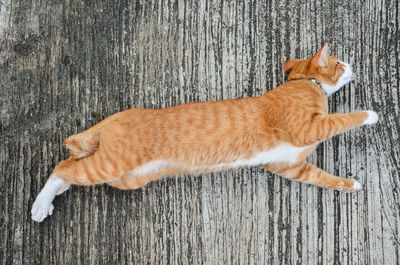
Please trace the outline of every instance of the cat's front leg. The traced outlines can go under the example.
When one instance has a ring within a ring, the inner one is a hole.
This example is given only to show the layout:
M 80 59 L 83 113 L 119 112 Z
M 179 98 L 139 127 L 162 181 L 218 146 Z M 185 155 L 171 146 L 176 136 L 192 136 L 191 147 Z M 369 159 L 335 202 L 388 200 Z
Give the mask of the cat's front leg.
M 295 165 L 289 165 L 285 163 L 277 163 L 265 165 L 265 168 L 270 171 L 277 174 L 289 179 L 298 181 L 318 186 L 324 188 L 332 189 L 345 192 L 353 192 L 358 191 L 362 188 L 361 184 L 357 181 L 343 178 L 332 175 L 326 172 L 319 168 L 314 166 L 307 162 L 304 161 L 300 163 Z
M 327 139 L 333 136 L 358 126 L 365 125 L 370 125 L 374 124 L 378 122 L 379 118 L 376 112 L 372 111 L 358 111 L 344 114 L 335 113 L 337 114 L 326 114 L 316 115 L 310 123 L 303 125 L 298 134 L 299 136 L 298 138 L 302 145 L 307 144 L 317 143 Z
M 48 180 L 43 188 L 37 196 L 32 206 L 31 212 L 32 220 L 38 222 L 42 222 L 48 215 L 52 215 L 54 208 L 52 202 L 56 196 L 62 193 L 70 187 L 70 184 L 67 183 L 62 179 L 52 174 Z
M 364 111 L 368 113 L 367 119 L 365 119 L 362 125 L 371 125 L 377 123 L 379 121 L 379 117 L 377 113 L 374 111 Z

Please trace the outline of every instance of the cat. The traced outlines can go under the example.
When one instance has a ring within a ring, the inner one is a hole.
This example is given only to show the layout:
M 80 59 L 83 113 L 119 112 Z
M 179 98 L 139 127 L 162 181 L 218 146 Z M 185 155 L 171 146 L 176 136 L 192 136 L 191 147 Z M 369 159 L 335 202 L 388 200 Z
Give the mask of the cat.
M 70 158 L 59 163 L 54 170 L 33 204 L 31 212 L 33 221 L 41 222 L 54 211 L 52 200 L 69 188 L 71 184 L 85 185 L 106 183 L 119 189 L 138 189 L 152 181 L 168 175 L 185 174 L 198 174 L 248 166 L 264 165 L 267 170 L 290 179 L 331 189 L 348 192 L 358 191 L 363 186 L 357 181 L 334 176 L 306 162 L 306 158 L 319 143 L 335 135 L 360 125 L 370 125 L 378 122 L 378 115 L 373 111 L 360 111 L 343 114 L 327 114 L 327 97 L 352 80 L 353 75 L 351 66 L 328 54 L 328 44 L 326 43 L 313 57 L 304 60 L 296 59 L 287 61 L 282 67 L 288 74 L 287 82 L 259 97 L 185 104 L 158 110 L 135 108 L 114 114 L 87 130 L 66 139 L 65 144 L 70 152 Z

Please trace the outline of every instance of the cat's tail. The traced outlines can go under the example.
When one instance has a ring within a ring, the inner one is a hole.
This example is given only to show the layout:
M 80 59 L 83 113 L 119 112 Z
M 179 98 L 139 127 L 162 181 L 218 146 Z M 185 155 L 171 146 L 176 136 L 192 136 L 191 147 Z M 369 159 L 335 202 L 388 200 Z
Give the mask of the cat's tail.
M 76 160 L 90 155 L 94 153 L 98 147 L 99 145 L 99 133 L 98 131 L 90 132 L 86 132 L 86 131 L 81 133 L 73 135 L 69 137 L 64 141 L 64 145 L 69 149 L 70 158 Z
M 86 157 L 94 153 L 98 148 L 100 144 L 100 134 L 109 126 L 115 122 L 125 119 L 129 115 L 129 111 L 123 111 L 110 116 L 87 130 L 78 134 L 73 135 L 69 137 L 64 141 L 64 145 L 69 149 L 70 157 L 72 159 L 77 160 L 81 158 Z

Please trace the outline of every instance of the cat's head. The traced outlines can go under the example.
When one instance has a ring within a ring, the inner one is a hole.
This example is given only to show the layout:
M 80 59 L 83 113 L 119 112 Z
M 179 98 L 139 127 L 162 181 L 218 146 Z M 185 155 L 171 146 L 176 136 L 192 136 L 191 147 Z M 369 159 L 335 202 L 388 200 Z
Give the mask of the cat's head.
M 328 56 L 328 44 L 326 43 L 313 57 L 304 60 L 300 59 L 289 60 L 283 65 L 283 69 L 289 73 L 287 81 L 299 79 L 309 79 L 314 78 L 320 85 L 327 96 L 329 96 L 338 90 L 344 85 L 351 81 L 353 77 L 352 69 L 349 64 L 342 62 L 333 56 Z

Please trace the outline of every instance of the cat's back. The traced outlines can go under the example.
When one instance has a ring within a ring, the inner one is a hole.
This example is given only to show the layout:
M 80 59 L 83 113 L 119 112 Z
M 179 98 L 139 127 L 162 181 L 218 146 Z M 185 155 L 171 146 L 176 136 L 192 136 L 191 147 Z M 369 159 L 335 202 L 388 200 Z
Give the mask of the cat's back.
M 245 98 L 243 99 L 191 103 L 160 109 L 143 109 L 135 108 L 128 111 L 125 119 L 121 119 L 108 129 L 103 136 L 103 143 L 127 146 L 135 146 L 134 150 L 147 156 L 155 159 L 167 157 L 174 160 L 190 159 L 195 160 L 224 161 L 231 158 L 251 155 L 255 149 L 260 150 L 265 149 L 266 137 L 267 133 L 259 98 Z M 260 137 L 265 137 L 261 142 Z
M 260 103 L 258 98 L 244 98 L 242 99 L 189 103 L 158 109 L 151 109 L 133 108 L 124 112 L 124 118 L 120 118 L 111 129 L 119 130 L 124 127 L 131 132 L 138 130 L 144 130 L 148 132 L 153 131 L 166 132 L 171 133 L 175 132 L 186 133 L 198 131 L 204 132 L 204 131 L 217 133 L 220 130 L 230 130 L 236 133 L 240 128 L 251 127 L 251 123 L 262 123 Z

